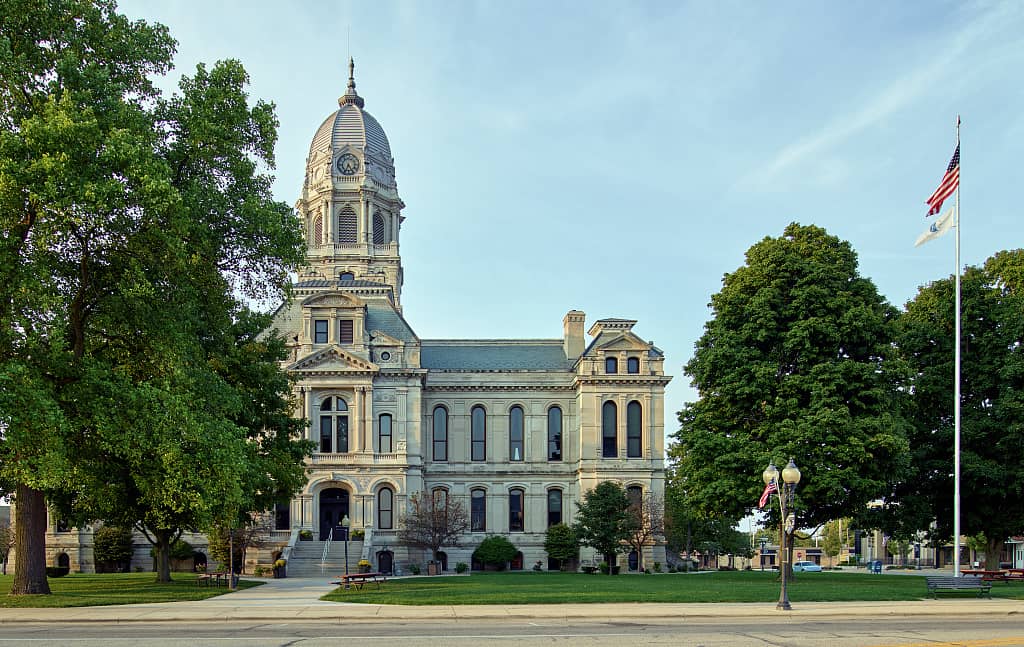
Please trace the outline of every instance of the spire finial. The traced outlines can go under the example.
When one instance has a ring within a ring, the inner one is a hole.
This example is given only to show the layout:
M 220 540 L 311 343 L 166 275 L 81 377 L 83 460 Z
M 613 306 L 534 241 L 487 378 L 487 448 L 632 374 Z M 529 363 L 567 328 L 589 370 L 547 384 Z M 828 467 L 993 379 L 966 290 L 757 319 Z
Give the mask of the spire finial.
M 337 100 L 341 107 L 347 104 L 354 104 L 360 108 L 364 107 L 364 101 L 357 93 L 354 78 L 354 60 L 350 55 L 349 60 L 349 76 L 347 88 L 345 94 Z

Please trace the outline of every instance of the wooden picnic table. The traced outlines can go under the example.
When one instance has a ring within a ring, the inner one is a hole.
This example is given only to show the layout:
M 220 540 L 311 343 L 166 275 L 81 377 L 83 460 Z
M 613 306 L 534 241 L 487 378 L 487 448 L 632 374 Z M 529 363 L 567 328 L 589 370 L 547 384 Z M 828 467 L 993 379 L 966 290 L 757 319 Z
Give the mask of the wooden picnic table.
M 978 577 L 985 581 L 1007 581 L 1007 572 L 1002 570 L 969 569 L 967 570 L 962 570 L 960 574 Z
M 223 571 L 217 572 L 199 573 L 196 580 L 197 585 L 217 586 L 221 586 L 222 582 L 226 586 L 228 583 L 228 572 Z
M 1011 568 L 1007 570 L 1006 581 L 1024 581 L 1024 568 Z
M 354 585 L 357 589 L 362 589 L 364 584 L 368 582 L 373 582 L 377 584 L 378 588 L 381 588 L 382 583 L 386 582 L 386 574 L 378 572 L 369 572 L 365 573 L 353 573 L 340 575 L 338 580 L 330 583 L 343 585 L 342 586 L 347 589 Z

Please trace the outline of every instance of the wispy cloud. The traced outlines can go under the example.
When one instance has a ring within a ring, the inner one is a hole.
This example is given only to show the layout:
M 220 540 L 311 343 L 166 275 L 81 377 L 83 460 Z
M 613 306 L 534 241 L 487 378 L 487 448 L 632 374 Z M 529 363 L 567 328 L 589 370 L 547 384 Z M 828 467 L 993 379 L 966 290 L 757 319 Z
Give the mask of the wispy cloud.
M 824 164 L 821 159 L 830 149 L 911 104 L 949 79 L 950 71 L 969 50 L 987 44 L 989 36 L 1007 24 L 1007 15 L 1017 11 L 1012 2 L 987 6 L 970 22 L 930 54 L 928 62 L 893 80 L 866 103 L 851 111 L 833 116 L 832 120 L 817 131 L 799 139 L 778 151 L 772 158 L 738 181 L 735 188 L 739 190 L 763 190 L 777 187 L 787 174 L 799 173 L 802 178 L 813 177 L 821 184 L 832 184 L 843 179 L 836 176 L 836 169 L 846 165 Z M 808 164 L 813 164 L 818 171 L 808 174 Z M 830 169 L 828 173 L 818 172 L 823 169 Z

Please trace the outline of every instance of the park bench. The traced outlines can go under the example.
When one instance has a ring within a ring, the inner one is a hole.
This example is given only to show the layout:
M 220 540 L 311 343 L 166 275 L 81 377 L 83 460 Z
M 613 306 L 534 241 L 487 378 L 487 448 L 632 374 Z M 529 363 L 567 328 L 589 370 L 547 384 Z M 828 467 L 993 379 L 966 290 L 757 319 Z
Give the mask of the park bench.
M 333 581 L 330 583 L 341 585 L 347 589 L 354 585 L 357 589 L 362 589 L 365 583 L 370 582 L 376 583 L 379 589 L 386 580 L 386 575 L 379 572 L 370 572 L 366 573 L 354 573 L 341 575 L 337 581 Z
M 986 594 L 991 599 L 991 582 L 978 577 L 926 576 L 927 592 L 935 599 L 939 591 L 976 591 L 979 598 Z

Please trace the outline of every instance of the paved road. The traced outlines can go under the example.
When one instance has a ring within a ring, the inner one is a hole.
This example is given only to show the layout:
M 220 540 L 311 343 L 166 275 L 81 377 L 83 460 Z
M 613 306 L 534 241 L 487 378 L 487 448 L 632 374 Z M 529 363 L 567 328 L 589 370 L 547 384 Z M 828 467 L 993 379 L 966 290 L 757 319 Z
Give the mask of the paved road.
M 725 618 L 697 621 L 636 622 L 623 620 L 606 623 L 550 620 L 428 620 L 347 624 L 335 622 L 243 623 L 134 623 L 126 625 L 91 623 L 80 625 L 0 625 L 0 647 L 11 645 L 98 647 L 118 647 L 143 644 L 149 647 L 180 647 L 184 641 L 191 645 L 274 647 L 336 647 L 340 644 L 378 646 L 399 644 L 403 647 L 476 647 L 482 645 L 513 645 L 517 647 L 580 645 L 591 647 L 620 647 L 624 645 L 699 645 L 705 647 L 924 647 L 1001 647 L 1024 646 L 1024 622 L 1016 617 L 984 618 L 915 619 L 901 618 L 880 620 L 872 618 L 826 620 L 760 619 L 752 621 Z

